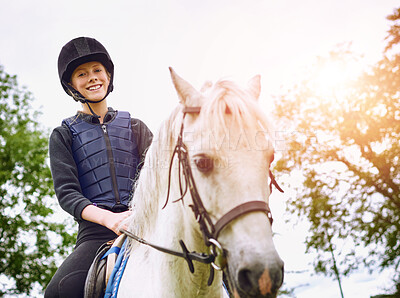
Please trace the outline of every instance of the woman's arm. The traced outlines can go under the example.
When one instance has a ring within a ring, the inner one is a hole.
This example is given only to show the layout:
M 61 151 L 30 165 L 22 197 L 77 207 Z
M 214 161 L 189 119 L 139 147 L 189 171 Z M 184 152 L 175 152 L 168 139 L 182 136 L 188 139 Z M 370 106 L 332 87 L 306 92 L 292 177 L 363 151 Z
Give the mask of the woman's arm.
M 102 209 L 96 206 L 92 205 L 87 205 L 83 210 L 81 214 L 82 219 L 99 224 L 106 227 L 111 230 L 118 235 L 122 234 L 121 233 L 118 228 L 123 228 L 127 229 L 127 226 L 121 226 L 121 224 L 131 213 L 131 211 L 127 211 L 119 213 L 114 213 L 108 210 Z
M 82 219 L 81 214 L 82 210 L 87 206 L 92 204 L 90 200 L 83 196 L 78 177 L 78 171 L 73 157 L 71 148 L 72 140 L 72 136 L 70 130 L 65 126 L 60 126 L 53 130 L 49 140 L 49 145 L 50 167 L 52 175 L 55 192 L 61 208 L 79 220 Z
M 132 117 L 131 122 L 132 126 L 132 130 L 136 139 L 136 141 L 138 148 L 138 152 L 140 156 L 142 162 L 144 161 L 145 155 L 149 146 L 150 146 L 152 141 L 153 135 L 149 128 L 140 120 Z

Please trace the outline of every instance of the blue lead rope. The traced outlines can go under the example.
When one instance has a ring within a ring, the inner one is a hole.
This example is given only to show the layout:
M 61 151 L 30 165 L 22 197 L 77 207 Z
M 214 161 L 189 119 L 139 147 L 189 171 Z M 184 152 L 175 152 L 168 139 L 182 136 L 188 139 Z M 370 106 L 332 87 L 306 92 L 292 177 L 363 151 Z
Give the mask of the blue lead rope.
M 120 282 L 129 257 L 125 252 L 126 243 L 126 239 L 118 252 L 114 251 L 109 253 L 117 252 L 118 256 L 115 265 L 109 279 L 106 289 L 104 298 L 115 298 L 117 295 Z
M 114 254 L 119 255 L 121 248 L 116 246 L 115 246 L 113 247 L 112 247 L 105 253 L 101 259 L 102 260 L 108 256 L 109 255 L 113 253 L 116 253 Z

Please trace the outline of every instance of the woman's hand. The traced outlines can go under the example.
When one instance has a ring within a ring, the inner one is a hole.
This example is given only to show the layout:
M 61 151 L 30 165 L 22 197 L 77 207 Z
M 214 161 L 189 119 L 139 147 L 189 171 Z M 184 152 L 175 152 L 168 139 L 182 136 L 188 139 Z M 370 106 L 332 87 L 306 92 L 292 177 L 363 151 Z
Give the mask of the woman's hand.
M 81 215 L 83 219 L 92 222 L 99 224 L 106 227 L 111 230 L 118 235 L 121 235 L 120 228 L 127 229 L 126 223 L 124 223 L 125 219 L 130 216 L 132 212 L 128 210 L 124 212 L 118 213 L 114 213 L 108 210 L 102 209 L 93 205 L 87 205 L 83 210 Z
M 126 211 L 119 213 L 114 213 L 110 211 L 108 211 L 108 212 L 104 219 L 104 226 L 111 230 L 118 235 L 121 235 L 120 229 L 122 228 L 127 230 L 127 226 L 125 222 L 124 224 L 125 219 L 130 216 L 132 212 L 130 211 Z

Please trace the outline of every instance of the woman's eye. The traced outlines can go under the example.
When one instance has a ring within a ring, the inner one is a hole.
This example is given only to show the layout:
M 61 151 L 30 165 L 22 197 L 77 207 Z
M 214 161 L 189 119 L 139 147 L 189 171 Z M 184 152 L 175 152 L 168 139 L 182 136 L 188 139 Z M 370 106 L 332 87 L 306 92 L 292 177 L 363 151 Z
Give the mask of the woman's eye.
M 95 72 L 101 72 L 103 70 L 99 69 L 96 69 Z
M 194 159 L 194 161 L 196 166 L 199 171 L 203 173 L 207 173 L 211 171 L 212 170 L 214 166 L 213 159 L 210 158 L 206 156 L 200 156 Z
M 81 77 L 85 75 L 85 73 L 80 73 L 76 76 Z

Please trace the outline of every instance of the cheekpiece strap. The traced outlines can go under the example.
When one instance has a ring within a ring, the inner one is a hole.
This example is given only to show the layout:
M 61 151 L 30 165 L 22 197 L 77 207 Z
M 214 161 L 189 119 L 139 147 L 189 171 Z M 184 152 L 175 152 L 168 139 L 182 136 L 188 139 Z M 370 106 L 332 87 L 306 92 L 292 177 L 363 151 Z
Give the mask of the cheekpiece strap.
M 201 107 L 197 106 L 199 107 L 195 107 L 185 106 L 184 107 L 182 112 L 186 114 L 187 113 L 192 113 L 190 114 L 196 113 L 200 113 L 201 109 Z

